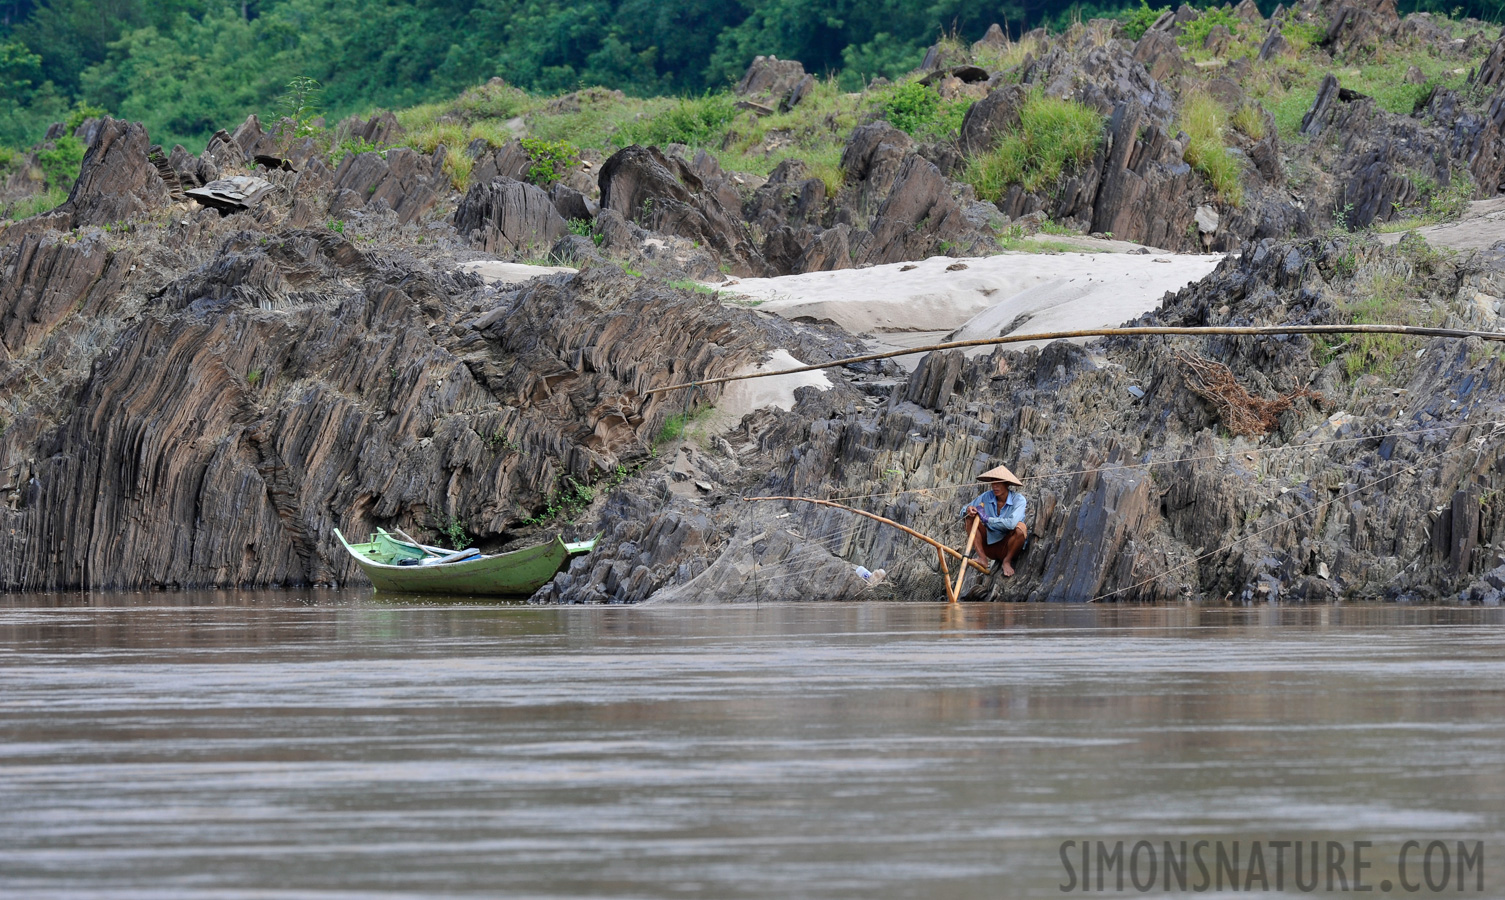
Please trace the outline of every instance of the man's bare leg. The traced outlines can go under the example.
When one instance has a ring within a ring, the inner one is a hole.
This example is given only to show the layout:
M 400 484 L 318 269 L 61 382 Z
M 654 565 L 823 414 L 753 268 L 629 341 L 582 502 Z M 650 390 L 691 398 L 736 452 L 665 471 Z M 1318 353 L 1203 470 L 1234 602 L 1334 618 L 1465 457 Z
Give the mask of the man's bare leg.
M 1005 539 L 1005 550 L 1002 565 L 1002 572 L 1005 578 L 1011 577 L 1016 573 L 1012 564 L 1014 559 L 1026 540 L 1027 533 L 1025 528 L 1021 522 Z

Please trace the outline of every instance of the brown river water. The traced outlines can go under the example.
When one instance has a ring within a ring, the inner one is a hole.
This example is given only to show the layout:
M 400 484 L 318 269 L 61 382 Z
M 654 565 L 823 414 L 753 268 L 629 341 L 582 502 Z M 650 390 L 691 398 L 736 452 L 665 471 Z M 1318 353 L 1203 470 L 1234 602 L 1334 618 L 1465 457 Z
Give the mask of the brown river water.
M 1082 892 L 1080 847 L 1089 847 L 1089 891 L 1098 894 L 1093 854 L 1120 841 L 1177 849 L 1182 841 L 1251 854 L 1253 842 L 1371 844 L 1364 886 L 1403 876 L 1429 896 L 1414 847 L 1410 874 L 1398 871 L 1403 843 L 1481 853 L 1439 895 L 1505 897 L 1505 610 L 1381 607 L 1218 609 L 905 604 L 563 608 L 386 604 L 346 591 L 0 596 L 0 898 L 423 898 L 431 897 L 962 898 L 1056 897 Z M 1196 891 L 1193 885 L 1122 890 L 1136 896 L 1244 896 L 1246 883 Z M 1284 894 L 1300 894 L 1286 858 Z M 1267 896 L 1280 896 L 1270 855 Z M 1104 894 L 1117 892 L 1111 857 Z

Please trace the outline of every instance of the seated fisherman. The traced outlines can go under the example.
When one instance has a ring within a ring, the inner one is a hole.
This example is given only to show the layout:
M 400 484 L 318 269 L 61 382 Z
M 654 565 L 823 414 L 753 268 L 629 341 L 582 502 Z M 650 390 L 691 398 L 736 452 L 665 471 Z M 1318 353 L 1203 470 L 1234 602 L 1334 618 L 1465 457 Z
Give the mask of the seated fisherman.
M 989 485 L 989 490 L 985 491 L 962 511 L 966 530 L 970 533 L 974 518 L 980 518 L 986 530 L 980 532 L 975 552 L 979 557 L 1000 562 L 1004 577 L 1011 577 L 1016 573 L 1012 563 L 1027 538 L 1027 529 L 1023 521 L 1027 504 L 1025 498 L 1015 488 L 1024 485 L 1007 467 L 999 466 L 982 474 L 978 480 Z

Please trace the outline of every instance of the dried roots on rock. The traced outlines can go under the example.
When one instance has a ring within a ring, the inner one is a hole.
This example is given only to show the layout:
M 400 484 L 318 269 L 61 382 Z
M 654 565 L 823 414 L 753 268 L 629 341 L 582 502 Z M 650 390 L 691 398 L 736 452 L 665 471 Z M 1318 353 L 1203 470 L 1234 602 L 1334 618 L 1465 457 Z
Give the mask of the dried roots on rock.
M 1299 388 L 1270 401 L 1253 395 L 1240 385 L 1227 365 L 1183 353 L 1178 353 L 1173 356 L 1182 368 L 1188 387 L 1215 407 L 1221 420 L 1231 433 L 1238 436 L 1260 436 L 1268 433 L 1276 426 L 1279 415 L 1291 407 L 1295 400 L 1304 397 L 1320 403 L 1323 399 L 1321 394 L 1306 388 Z

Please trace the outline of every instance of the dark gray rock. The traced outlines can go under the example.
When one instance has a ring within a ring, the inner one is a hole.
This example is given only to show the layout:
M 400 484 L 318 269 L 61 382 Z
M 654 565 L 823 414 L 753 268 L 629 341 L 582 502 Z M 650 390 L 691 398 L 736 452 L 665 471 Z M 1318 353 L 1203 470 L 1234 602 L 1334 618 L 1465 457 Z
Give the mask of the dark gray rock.
M 533 185 L 509 179 L 498 178 L 488 183 L 472 186 L 456 209 L 454 220 L 456 230 L 473 245 L 490 253 L 513 254 L 525 253 L 544 247 L 551 247 L 568 232 L 568 225 L 544 190 Z
M 1393 36 L 1400 23 L 1395 0 L 1344 0 L 1329 13 L 1330 20 L 1324 44 L 1336 56 L 1348 56 L 1377 49 Z
M 59 230 L 123 222 L 165 206 L 171 201 L 169 188 L 147 155 L 151 146 L 142 125 L 106 117 L 102 119 L 97 137 L 85 154 L 80 173 L 71 190 L 67 201 L 52 213 L 52 221 Z
M 1003 137 L 1018 128 L 1019 113 L 1027 96 L 1027 90 L 1020 85 L 1008 84 L 996 88 L 981 100 L 970 106 L 964 117 L 960 130 L 958 143 L 963 154 L 973 156 L 988 151 Z
M 958 203 L 952 196 L 950 183 L 933 164 L 917 155 L 911 155 L 904 161 L 889 195 L 878 209 L 872 224 L 872 242 L 862 254 L 860 262 L 873 265 L 927 257 L 944 241 L 957 241 L 969 232 L 971 226 Z
M 391 209 L 401 224 L 411 223 L 432 209 L 451 189 L 449 179 L 442 169 L 447 150 L 442 145 L 429 157 L 407 148 L 347 155 L 333 174 L 331 190 L 337 197 L 341 191 L 350 191 L 363 207 L 379 204 Z
M 851 268 L 857 255 L 864 243 L 864 239 L 871 239 L 865 231 L 855 235 L 850 225 L 838 224 L 822 231 L 806 244 L 800 257 L 791 268 L 792 273 L 800 273 L 816 271 L 830 271 Z
M 743 274 L 763 272 L 765 265 L 752 243 L 751 236 L 735 210 L 726 208 L 715 192 L 706 190 L 705 182 L 680 160 L 671 160 L 656 148 L 632 146 L 617 152 L 603 164 L 599 177 L 602 211 L 610 210 L 651 230 L 686 238 L 712 250 Z
M 1261 45 L 1257 55 L 1258 60 L 1262 62 L 1284 55 L 1290 49 L 1290 45 L 1282 33 L 1279 27 L 1272 27 Z
M 781 162 L 770 175 L 768 181 L 756 189 L 748 200 L 742 204 L 742 215 L 748 222 L 768 236 L 784 228 L 800 229 L 810 227 L 818 227 L 827 214 L 827 189 L 823 180 L 813 177 L 806 163 L 796 159 L 788 159 Z M 769 257 L 765 250 L 764 257 L 782 274 L 787 274 L 788 270 Z
M 1133 53 L 1133 59 L 1143 64 L 1150 76 L 1158 81 L 1162 81 L 1181 72 L 1185 67 L 1185 63 L 1174 37 L 1165 31 L 1147 30 L 1136 43 Z
M 959 378 L 965 363 L 965 358 L 961 350 L 932 351 L 922 357 L 905 388 L 904 399 L 927 409 L 943 410 L 959 384 Z
M 597 204 L 577 190 L 561 183 L 556 183 L 549 190 L 549 196 L 559 214 L 566 220 L 580 220 L 591 221 L 599 210 Z
M 772 56 L 756 56 L 734 90 L 737 96 L 775 111 L 786 111 L 798 104 L 814 85 L 814 78 L 807 74 L 800 62 L 793 60 L 781 60 Z
M 473 183 L 485 183 L 497 178 L 505 178 L 517 181 L 529 181 L 528 174 L 532 165 L 530 158 L 519 140 L 514 139 L 506 142 L 502 147 L 492 150 L 489 145 L 478 146 L 470 177 Z
M 843 149 L 840 165 L 850 183 L 855 182 L 858 187 L 855 197 L 849 198 L 846 205 L 855 210 L 859 216 L 865 216 L 888 195 L 906 158 L 914 148 L 914 141 L 910 136 L 884 121 L 878 121 L 855 128 Z

